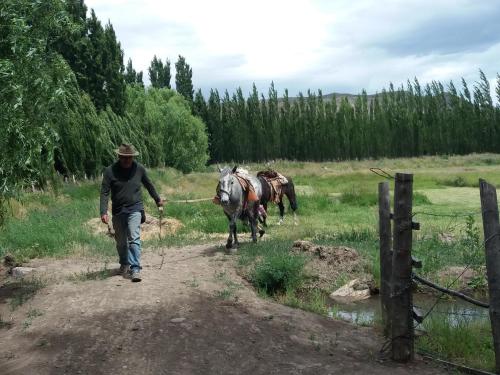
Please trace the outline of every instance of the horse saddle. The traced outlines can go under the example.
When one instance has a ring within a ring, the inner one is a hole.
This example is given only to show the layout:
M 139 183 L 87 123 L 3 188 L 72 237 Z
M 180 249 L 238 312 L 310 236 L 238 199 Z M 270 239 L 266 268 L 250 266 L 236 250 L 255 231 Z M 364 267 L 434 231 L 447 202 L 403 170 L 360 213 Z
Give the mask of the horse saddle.
M 257 177 L 264 177 L 266 180 L 271 181 L 277 181 L 281 184 L 284 185 L 288 184 L 288 181 L 286 177 L 276 171 L 270 169 L 265 171 L 261 171 L 257 173 Z
M 259 199 L 255 191 L 255 189 L 249 178 L 244 175 L 239 173 L 235 173 L 234 175 L 238 180 L 241 186 L 243 191 L 246 193 L 247 197 L 247 201 L 252 202 L 258 201 Z
M 282 195 L 282 189 L 283 185 L 289 184 L 287 178 L 279 173 L 273 170 L 269 170 L 263 171 L 258 172 L 257 177 L 263 177 L 268 184 L 271 192 L 271 196 L 270 200 L 275 203 L 279 203 Z

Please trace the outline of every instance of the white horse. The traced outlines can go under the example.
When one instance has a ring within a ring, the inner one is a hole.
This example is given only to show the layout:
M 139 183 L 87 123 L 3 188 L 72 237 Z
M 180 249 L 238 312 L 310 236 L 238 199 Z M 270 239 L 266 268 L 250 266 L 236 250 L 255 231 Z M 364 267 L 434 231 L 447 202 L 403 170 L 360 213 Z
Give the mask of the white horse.
M 260 203 L 260 199 L 262 195 L 262 187 L 260 181 L 255 177 L 251 176 L 243 170 L 239 169 L 236 166 L 232 169 L 227 167 L 223 169 L 219 168 L 220 176 L 217 188 L 217 194 L 224 211 L 229 221 L 229 235 L 225 248 L 230 249 L 239 245 L 237 237 L 237 231 L 236 222 L 238 218 L 243 220 L 247 218 L 250 224 L 252 238 L 253 242 L 257 242 L 257 226 L 258 210 Z M 247 198 L 248 193 L 243 191 L 243 189 L 235 174 L 237 172 L 244 173 L 247 180 L 250 181 L 259 200 L 257 201 L 249 201 Z

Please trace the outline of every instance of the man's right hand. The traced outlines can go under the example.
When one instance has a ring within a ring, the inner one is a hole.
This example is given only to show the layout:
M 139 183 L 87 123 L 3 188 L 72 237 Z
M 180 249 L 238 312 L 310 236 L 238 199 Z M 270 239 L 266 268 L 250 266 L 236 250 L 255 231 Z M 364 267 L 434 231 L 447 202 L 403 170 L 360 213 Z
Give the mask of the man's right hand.
M 102 223 L 107 224 L 109 223 L 109 218 L 108 214 L 103 214 L 102 216 L 101 214 L 101 219 Z

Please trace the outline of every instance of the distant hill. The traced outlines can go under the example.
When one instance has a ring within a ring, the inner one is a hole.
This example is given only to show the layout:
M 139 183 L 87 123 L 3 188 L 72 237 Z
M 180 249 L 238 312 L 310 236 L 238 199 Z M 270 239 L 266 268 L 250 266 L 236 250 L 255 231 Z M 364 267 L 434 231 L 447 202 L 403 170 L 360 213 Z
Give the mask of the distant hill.
M 335 94 L 337 103 L 338 104 L 345 98 L 347 98 L 350 104 L 354 104 L 355 101 L 359 95 L 358 94 L 336 93 L 331 93 L 329 94 L 324 94 L 323 96 L 323 100 L 326 101 L 330 101 L 333 97 Z M 292 104 L 299 99 L 297 98 L 299 97 L 289 97 L 289 102 Z M 372 95 L 367 95 L 368 101 L 369 102 L 370 102 L 374 99 L 375 95 L 371 94 Z M 284 101 L 282 97 L 278 99 L 278 100 L 280 104 Z M 307 93 L 305 93 L 303 97 L 307 98 Z M 316 94 L 317 96 L 317 91 Z

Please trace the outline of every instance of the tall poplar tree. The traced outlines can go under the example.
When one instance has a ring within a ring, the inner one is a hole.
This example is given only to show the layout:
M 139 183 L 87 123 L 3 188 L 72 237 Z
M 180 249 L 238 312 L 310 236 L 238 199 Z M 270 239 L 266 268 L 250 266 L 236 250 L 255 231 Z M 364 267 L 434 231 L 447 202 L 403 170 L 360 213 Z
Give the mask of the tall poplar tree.
M 132 64 L 132 60 L 129 58 L 127 65 L 125 69 L 124 79 L 127 84 L 137 84 L 143 87 L 144 85 L 142 75 L 143 77 L 143 75 L 142 71 L 138 72 L 134 69 Z
M 149 76 L 152 87 L 157 88 L 171 88 L 170 80 L 171 81 L 170 61 L 167 58 L 164 65 L 162 60 L 157 58 L 155 54 L 152 60 L 148 69 Z
M 192 70 L 190 66 L 186 62 L 183 56 L 179 55 L 178 60 L 175 64 L 176 72 L 175 80 L 176 86 L 176 91 L 187 99 L 191 104 L 193 101 L 193 96 L 194 92 L 192 80 Z

